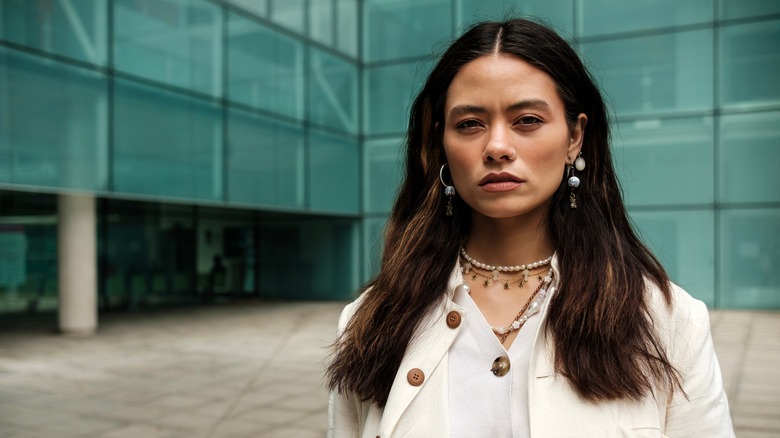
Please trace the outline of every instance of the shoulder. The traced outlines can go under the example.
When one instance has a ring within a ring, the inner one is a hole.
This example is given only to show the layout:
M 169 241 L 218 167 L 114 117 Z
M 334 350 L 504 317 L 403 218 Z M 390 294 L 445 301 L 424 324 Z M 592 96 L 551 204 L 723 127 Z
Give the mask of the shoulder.
M 370 287 L 363 292 L 352 302 L 346 305 L 342 311 L 339 319 L 338 328 L 338 333 L 342 333 L 346 327 L 349 322 L 358 311 L 365 300 L 366 296 L 370 291 Z
M 675 283 L 670 283 L 671 301 L 667 302 L 660 288 L 655 284 L 648 282 L 648 300 L 650 316 L 652 323 L 660 338 L 667 346 L 671 355 L 676 356 L 678 352 L 690 351 L 694 344 L 705 342 L 711 338 L 710 331 L 710 323 L 708 310 L 704 302 L 693 297 L 686 291 Z

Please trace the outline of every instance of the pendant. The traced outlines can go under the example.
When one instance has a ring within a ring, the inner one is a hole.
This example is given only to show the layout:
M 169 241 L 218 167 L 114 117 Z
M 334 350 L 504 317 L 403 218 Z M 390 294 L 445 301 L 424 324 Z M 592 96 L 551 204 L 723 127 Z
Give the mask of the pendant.
M 510 288 L 509 281 L 507 281 L 509 280 L 505 281 L 504 286 L 504 290 L 509 290 Z
M 486 288 L 490 286 L 491 282 L 491 280 L 490 279 L 486 279 L 483 284 L 484 287 Z
M 521 279 L 520 284 L 519 282 L 519 287 L 522 288 L 525 286 L 526 282 L 526 280 L 525 279 Z

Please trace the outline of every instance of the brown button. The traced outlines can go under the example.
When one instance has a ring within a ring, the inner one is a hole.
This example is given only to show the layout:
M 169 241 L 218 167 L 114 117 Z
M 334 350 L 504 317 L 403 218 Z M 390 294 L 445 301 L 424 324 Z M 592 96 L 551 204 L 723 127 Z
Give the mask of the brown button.
M 455 311 L 452 311 L 447 314 L 446 322 L 449 328 L 456 328 L 461 324 L 462 318 L 459 312 Z
M 510 362 L 508 357 L 504 356 L 500 356 L 494 360 L 491 370 L 493 374 L 500 377 L 505 375 L 509 372 L 510 368 Z
M 413 386 L 418 386 L 422 384 L 425 378 L 424 373 L 421 369 L 417 368 L 413 368 L 408 372 L 407 377 L 408 383 Z

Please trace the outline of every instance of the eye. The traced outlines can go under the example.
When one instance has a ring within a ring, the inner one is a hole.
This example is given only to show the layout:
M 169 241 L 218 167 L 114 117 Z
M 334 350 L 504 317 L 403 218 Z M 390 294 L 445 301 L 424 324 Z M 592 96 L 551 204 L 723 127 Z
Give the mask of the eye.
M 542 123 L 542 121 L 540 118 L 533 116 L 524 116 L 518 119 L 517 118 L 516 124 L 518 124 L 522 126 L 531 126 Z
M 456 125 L 456 129 L 463 130 L 477 128 L 481 126 L 481 123 L 478 121 L 473 119 L 469 119 L 460 122 Z

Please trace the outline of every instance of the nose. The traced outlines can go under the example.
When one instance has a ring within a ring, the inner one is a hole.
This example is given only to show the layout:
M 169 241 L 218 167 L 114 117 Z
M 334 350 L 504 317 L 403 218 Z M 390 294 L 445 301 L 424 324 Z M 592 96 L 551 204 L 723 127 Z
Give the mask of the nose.
M 508 161 L 513 161 L 516 156 L 516 151 L 510 142 L 510 136 L 506 129 L 500 126 L 496 126 L 491 129 L 489 138 L 483 153 L 483 160 L 487 162 L 492 161 L 499 161 L 503 160 Z

